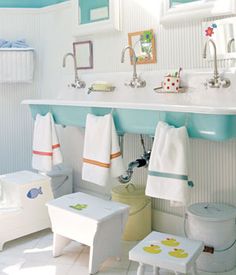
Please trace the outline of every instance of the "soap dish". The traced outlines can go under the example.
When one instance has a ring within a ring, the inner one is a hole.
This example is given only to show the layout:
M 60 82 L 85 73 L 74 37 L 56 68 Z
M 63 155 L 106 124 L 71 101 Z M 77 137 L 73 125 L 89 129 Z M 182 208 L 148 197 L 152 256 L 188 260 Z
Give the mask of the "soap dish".
M 156 88 L 152 89 L 157 93 L 169 94 L 173 94 L 186 93 L 187 91 L 187 87 L 180 87 L 178 91 L 179 92 L 170 92 L 166 91 L 161 87 Z
M 88 93 L 89 94 L 92 92 L 113 92 L 114 91 L 116 87 L 115 86 L 111 86 L 101 89 L 94 89 L 94 88 L 92 85 L 90 88 L 89 86 Z

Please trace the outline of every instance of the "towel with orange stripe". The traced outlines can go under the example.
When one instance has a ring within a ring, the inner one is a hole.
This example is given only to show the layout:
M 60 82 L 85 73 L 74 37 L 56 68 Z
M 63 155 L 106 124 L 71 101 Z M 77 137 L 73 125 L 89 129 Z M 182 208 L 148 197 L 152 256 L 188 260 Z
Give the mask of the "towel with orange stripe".
M 84 145 L 83 160 L 82 179 L 105 187 L 108 183 L 111 177 L 117 177 L 123 174 L 125 170 L 122 158 L 117 135 L 112 115 L 110 114 L 103 116 L 96 116 L 88 113 L 86 121 L 85 140 Z
M 39 114 L 37 114 L 34 127 L 33 144 L 33 148 L 32 167 L 37 170 L 45 172 L 51 171 L 54 165 L 60 164 L 63 160 L 57 135 L 53 117 L 52 117 L 51 113 L 47 113 L 44 117 Z

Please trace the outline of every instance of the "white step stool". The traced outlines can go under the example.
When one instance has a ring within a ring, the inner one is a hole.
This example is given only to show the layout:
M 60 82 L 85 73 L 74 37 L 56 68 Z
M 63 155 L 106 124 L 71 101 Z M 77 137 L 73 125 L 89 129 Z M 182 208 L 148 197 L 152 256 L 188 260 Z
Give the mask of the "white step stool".
M 101 199 L 80 192 L 61 197 L 52 201 L 47 204 L 54 234 L 53 245 L 53 256 L 55 257 L 61 255 L 63 248 L 72 240 L 78 241 L 80 243 L 90 246 L 89 269 L 89 273 L 92 274 L 96 273 L 99 269 L 100 264 L 109 257 L 114 256 L 120 257 L 121 253 L 121 238 L 128 218 L 129 206 L 115 202 Z
M 2 250 L 3 246 L 6 242 L 50 227 L 50 219 L 45 204 L 53 198 L 50 181 L 49 177 L 44 176 L 28 171 L 21 171 L 19 172 L 13 173 L 0 176 L 0 250 Z
M 152 232 L 143 240 L 129 252 L 129 259 L 135 261 L 139 262 L 139 266 L 137 271 L 137 275 L 143 275 L 145 271 L 145 264 L 153 266 L 153 275 L 159 275 L 160 268 L 166 269 L 174 271 L 176 275 L 179 274 L 186 274 L 191 270 L 193 275 L 197 275 L 196 262 L 197 258 L 199 257 L 204 247 L 203 243 L 199 241 L 195 241 L 169 234 L 156 232 Z

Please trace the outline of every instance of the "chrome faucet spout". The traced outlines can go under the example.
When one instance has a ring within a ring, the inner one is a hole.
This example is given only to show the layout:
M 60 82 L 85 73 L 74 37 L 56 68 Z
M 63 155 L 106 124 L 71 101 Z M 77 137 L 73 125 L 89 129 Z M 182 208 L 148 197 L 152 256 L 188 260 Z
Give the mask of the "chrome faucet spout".
M 211 39 L 210 39 L 205 42 L 205 43 L 203 51 L 203 58 L 206 59 L 207 55 L 207 47 L 211 44 L 212 44 L 214 52 L 213 63 L 214 61 L 214 67 L 213 78 L 208 80 L 207 81 L 205 84 L 206 87 L 215 88 L 219 88 L 221 87 L 226 88 L 230 87 L 231 83 L 229 79 L 223 78 L 220 77 L 217 64 L 217 50 L 215 42 Z
M 78 76 L 78 70 L 77 72 L 76 62 L 74 54 L 70 53 L 68 53 L 64 55 L 63 59 L 63 63 L 62 65 L 64 69 L 66 66 L 66 61 L 69 56 L 71 56 L 73 59 L 74 72 L 75 78 L 75 83 L 73 83 L 70 85 L 71 87 L 80 89 L 81 88 L 85 88 L 86 86 L 85 82 L 80 80 Z
M 146 86 L 146 82 L 139 77 L 138 78 L 137 70 L 136 65 L 137 67 L 137 57 L 134 49 L 130 46 L 127 46 L 123 48 L 121 56 L 121 63 L 124 63 L 125 58 L 125 54 L 128 49 L 132 54 L 131 53 L 133 68 L 133 77 L 132 79 L 127 85 L 133 88 L 142 88 Z
M 74 62 L 74 55 L 72 53 L 68 53 L 64 55 L 63 60 L 63 65 L 62 65 L 64 69 L 66 66 L 66 61 L 68 56 L 71 56 L 73 59 Z
M 133 70 L 133 77 L 134 79 L 137 78 L 137 71 L 136 67 L 137 63 L 137 59 L 136 54 L 134 50 L 131 46 L 127 46 L 122 50 L 121 63 L 124 63 L 125 55 L 126 51 L 129 50 L 132 52 L 132 56 Z
M 229 53 L 233 52 L 232 46 L 233 44 L 234 41 L 235 43 L 235 38 L 231 38 L 228 43 L 227 46 L 227 52 Z
M 219 75 L 217 63 L 217 50 L 215 42 L 211 39 L 207 40 L 209 41 L 206 41 L 204 48 L 203 54 L 203 58 L 206 59 L 207 55 L 207 46 L 211 43 L 213 47 L 214 51 L 214 78 L 217 80 L 219 77 Z
M 75 77 L 75 81 L 77 81 L 79 79 L 77 70 L 76 65 L 75 57 L 74 54 L 70 53 L 68 53 L 64 55 L 63 60 L 63 68 L 67 67 L 66 66 L 66 61 L 69 56 L 71 56 L 73 58 L 73 62 Z

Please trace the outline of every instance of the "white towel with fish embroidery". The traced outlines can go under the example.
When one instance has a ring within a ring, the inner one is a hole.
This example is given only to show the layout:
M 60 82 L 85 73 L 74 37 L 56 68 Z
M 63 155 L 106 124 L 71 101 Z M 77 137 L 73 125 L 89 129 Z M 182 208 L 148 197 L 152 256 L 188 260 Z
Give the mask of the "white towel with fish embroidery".
M 175 128 L 163 122 L 159 122 L 156 129 L 155 137 L 149 164 L 146 191 L 146 195 L 157 198 L 159 198 L 177 202 L 178 207 L 180 202 L 184 206 L 188 203 L 189 195 L 188 174 L 188 163 L 189 141 L 187 131 L 185 127 Z
M 106 186 L 111 176 L 112 177 L 118 177 L 125 171 L 121 154 L 119 145 L 118 138 L 114 124 L 112 115 L 110 114 L 103 116 L 96 116 L 88 113 L 86 122 L 85 139 L 84 145 L 83 160 L 82 179 L 102 186 Z
M 59 143 L 53 118 L 51 114 L 52 113 L 48 113 L 44 116 L 40 116 L 42 115 L 37 114 L 34 127 L 33 144 L 33 148 L 32 167 L 37 170 L 45 172 L 51 171 L 53 166 L 59 164 L 63 161 Z

